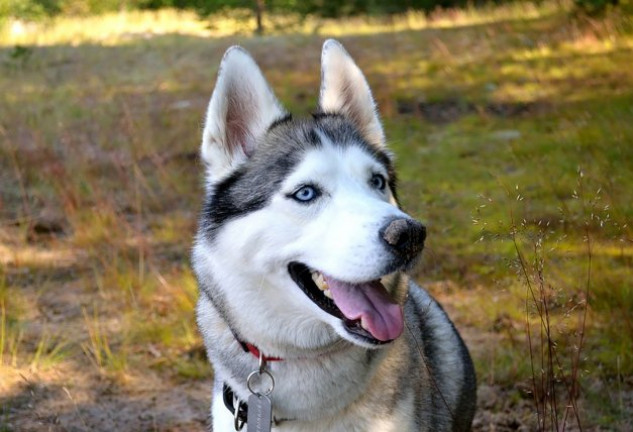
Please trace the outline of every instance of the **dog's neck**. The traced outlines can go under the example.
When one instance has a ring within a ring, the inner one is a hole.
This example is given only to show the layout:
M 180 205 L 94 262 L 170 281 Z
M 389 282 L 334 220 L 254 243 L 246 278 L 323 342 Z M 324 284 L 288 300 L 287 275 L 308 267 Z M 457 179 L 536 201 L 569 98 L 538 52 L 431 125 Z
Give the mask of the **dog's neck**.
M 201 294 L 207 298 L 216 311 L 225 330 L 230 333 L 239 344 L 245 352 L 250 352 L 254 357 L 259 358 L 260 348 L 261 345 L 256 341 L 250 342 L 245 342 L 246 338 L 237 330 L 237 326 L 230 312 L 231 310 L 223 294 L 221 289 L 213 290 L 205 288 L 201 285 Z M 268 357 L 282 359 L 283 361 L 298 360 L 304 360 L 314 358 L 321 358 L 338 353 L 345 350 L 358 348 L 356 345 L 339 337 L 323 345 L 305 349 L 294 347 L 290 344 L 285 347 L 281 347 L 282 354 L 279 355 L 280 351 Z M 210 277 L 206 283 L 219 285 Z M 254 350 L 248 348 L 249 344 Z M 266 355 L 270 353 L 263 352 Z
M 240 345 L 241 345 L 245 352 L 250 352 L 255 358 L 260 359 L 260 358 L 265 362 L 271 362 L 284 361 L 284 359 L 279 357 L 268 356 L 264 354 L 254 345 L 250 343 L 242 341 L 236 337 L 236 339 Z
M 334 344 L 328 349 L 326 349 L 317 353 L 313 353 L 302 356 L 297 356 L 290 358 L 285 358 L 274 356 L 269 356 L 264 353 L 254 344 L 241 340 L 232 329 L 230 329 L 235 339 L 246 353 L 249 353 L 258 360 L 261 358 L 264 362 L 281 362 L 289 360 L 304 360 L 316 358 L 319 358 L 333 354 L 346 348 L 347 343 L 342 340 Z M 353 346 L 351 343 L 349 346 Z

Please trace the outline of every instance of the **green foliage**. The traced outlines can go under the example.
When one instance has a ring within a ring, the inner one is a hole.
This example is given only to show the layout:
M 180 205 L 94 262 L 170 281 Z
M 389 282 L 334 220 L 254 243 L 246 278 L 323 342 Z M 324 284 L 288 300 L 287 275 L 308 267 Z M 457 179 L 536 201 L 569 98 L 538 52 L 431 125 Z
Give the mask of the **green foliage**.
M 0 18 L 6 17 L 10 17 L 29 20 L 34 20 L 39 19 L 59 13 L 61 10 L 59 6 L 61 0 L 0 0 Z
M 401 13 L 411 10 L 418 10 L 428 12 L 438 8 L 463 7 L 474 2 L 466 0 L 399 0 L 386 2 L 379 0 L 309 0 L 305 1 L 295 0 L 266 0 L 262 2 L 266 11 L 282 13 L 297 13 L 303 16 L 312 15 L 328 18 L 334 18 L 364 14 L 371 15 L 387 15 Z M 233 8 L 254 9 L 258 2 L 254 0 L 232 0 L 212 1 L 190 0 L 180 0 L 180 5 L 172 5 L 179 7 L 192 7 L 203 13 L 211 13 L 219 10 Z M 151 0 L 157 3 L 164 1 L 172 4 L 172 0 Z M 486 3 L 486 1 L 478 1 L 477 3 Z
M 27 20 L 37 20 L 61 14 L 70 15 L 80 15 L 97 14 L 126 9 L 139 9 L 148 8 L 154 3 L 160 7 L 186 7 L 189 1 L 185 0 L 160 0 L 156 1 L 150 0 L 0 0 L 0 18 L 5 17 L 9 17 Z M 200 0 L 200 4 L 204 1 Z
M 132 9 L 137 7 L 134 1 L 118 0 L 58 0 L 59 2 L 62 13 L 73 15 L 80 15 L 97 14 L 124 9 L 128 8 Z
M 8 17 L 29 20 L 36 20 L 61 14 L 76 15 L 97 14 L 119 10 L 149 9 L 154 10 L 165 8 L 188 9 L 197 11 L 201 15 L 205 16 L 213 13 L 235 9 L 248 10 L 273 13 L 293 13 L 304 17 L 309 15 L 328 18 L 363 15 L 391 15 L 413 10 L 429 13 L 439 8 L 462 8 L 468 6 L 479 6 L 489 4 L 513 3 L 513 0 L 396 0 L 387 2 L 378 0 L 199 0 L 0 0 L 0 19 Z M 607 8 L 630 4 L 629 0 L 573 0 L 576 10 L 591 14 L 603 13 Z M 541 3 L 543 0 L 535 0 L 531 3 Z
M 617 6 L 622 2 L 619 0 L 574 0 L 574 4 L 576 5 L 577 9 L 593 14 L 604 12 L 608 7 L 613 6 Z

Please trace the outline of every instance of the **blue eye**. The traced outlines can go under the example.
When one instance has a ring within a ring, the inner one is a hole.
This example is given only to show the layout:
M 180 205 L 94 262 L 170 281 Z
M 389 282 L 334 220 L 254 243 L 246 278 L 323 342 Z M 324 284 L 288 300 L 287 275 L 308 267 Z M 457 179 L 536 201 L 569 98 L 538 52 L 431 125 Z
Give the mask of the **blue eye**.
M 312 201 L 318 197 L 320 193 L 316 187 L 309 185 L 304 185 L 296 191 L 290 196 L 298 202 L 306 203 Z
M 374 174 L 371 179 L 370 181 L 370 185 L 374 188 L 380 190 L 384 190 L 386 186 L 386 180 L 384 176 L 380 174 Z

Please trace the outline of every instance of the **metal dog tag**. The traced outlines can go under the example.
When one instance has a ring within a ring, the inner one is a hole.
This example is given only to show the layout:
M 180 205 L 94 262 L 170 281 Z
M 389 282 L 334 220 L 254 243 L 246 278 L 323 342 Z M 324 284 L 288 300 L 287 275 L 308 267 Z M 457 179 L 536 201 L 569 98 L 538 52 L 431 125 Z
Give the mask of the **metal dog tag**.
M 272 423 L 272 406 L 271 401 L 266 395 L 252 394 L 248 399 L 247 432 L 267 432 L 271 431 Z

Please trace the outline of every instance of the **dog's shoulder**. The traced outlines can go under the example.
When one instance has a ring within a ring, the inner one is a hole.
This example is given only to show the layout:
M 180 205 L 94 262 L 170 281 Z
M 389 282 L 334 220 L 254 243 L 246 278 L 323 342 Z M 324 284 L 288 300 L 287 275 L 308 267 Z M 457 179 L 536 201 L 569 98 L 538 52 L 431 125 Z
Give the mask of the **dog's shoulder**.
M 440 430 L 449 418 L 455 431 L 469 430 L 476 407 L 476 378 L 473 364 L 465 344 L 457 330 L 440 303 L 427 291 L 413 282 L 409 282 L 409 297 L 405 305 L 405 313 L 410 343 L 410 355 L 422 360 L 422 366 L 434 375 L 433 387 L 436 391 L 434 393 L 435 417 L 433 421 Z

